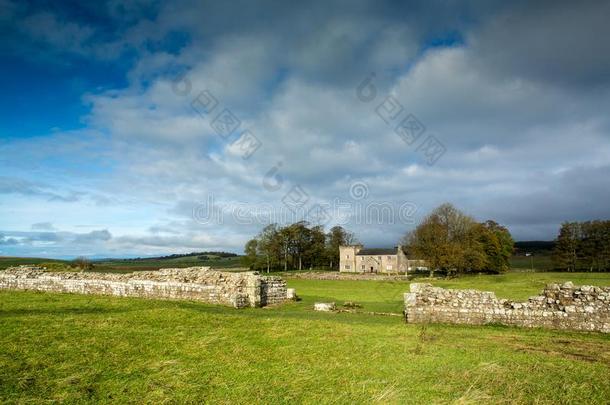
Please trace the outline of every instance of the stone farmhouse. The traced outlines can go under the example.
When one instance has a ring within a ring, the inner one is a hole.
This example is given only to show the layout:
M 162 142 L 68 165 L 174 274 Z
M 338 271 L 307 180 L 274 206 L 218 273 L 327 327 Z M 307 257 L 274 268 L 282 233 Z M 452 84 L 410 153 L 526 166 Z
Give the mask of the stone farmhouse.
M 425 261 L 417 259 L 409 259 L 405 251 L 400 246 L 392 248 L 373 248 L 365 249 L 363 245 L 359 245 L 339 246 L 340 262 L 340 272 L 364 273 L 387 273 L 392 274 L 405 273 L 419 269 L 425 269 Z

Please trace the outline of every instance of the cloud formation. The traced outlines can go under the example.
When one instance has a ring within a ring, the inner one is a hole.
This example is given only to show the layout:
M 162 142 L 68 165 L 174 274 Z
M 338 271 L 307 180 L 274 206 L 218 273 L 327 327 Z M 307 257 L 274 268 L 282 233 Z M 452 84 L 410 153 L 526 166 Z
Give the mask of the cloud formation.
M 81 117 L 83 129 L 59 131 L 35 138 L 14 138 L 1 145 L 0 209 L 11 209 L 12 217 L 0 219 L 2 254 L 41 254 L 144 255 L 216 248 L 237 251 L 263 224 L 242 219 L 256 213 L 283 210 L 296 189 L 307 207 L 352 204 L 345 215 L 317 219 L 329 226 L 340 222 L 370 246 L 393 245 L 423 214 L 447 200 L 481 220 L 492 218 L 508 226 L 517 239 L 552 239 L 562 221 L 609 217 L 610 124 L 605 105 L 610 105 L 610 53 L 606 44 L 608 4 L 601 2 L 468 2 L 439 9 L 427 1 L 400 5 L 390 2 L 317 2 L 289 6 L 281 2 L 205 3 L 185 1 L 167 5 L 109 3 L 100 11 L 88 10 L 84 19 L 67 10 L 6 2 L 5 13 L 24 23 L 2 46 L 12 50 L 18 41 L 34 49 L 43 41 L 49 53 L 78 64 L 83 56 L 101 64 L 111 61 L 122 66 L 125 82 L 123 86 L 92 88 L 80 96 L 89 113 Z M 407 202 L 416 207 L 408 221 L 370 225 L 357 220 L 356 206 L 384 203 L 396 208 Z M 420 138 L 401 138 L 395 127 L 411 113 L 426 130 Z M 445 153 L 432 165 L 424 147 L 429 136 L 440 142 Z M 239 127 L 230 134 L 219 133 L 219 114 L 227 109 Z M 196 214 L 213 197 L 212 213 L 224 221 L 202 221 Z M 364 100 L 357 87 L 368 77 L 375 95 Z M 356 201 L 350 190 L 353 184 L 365 184 L 366 198 Z M 205 113 L 203 101 L 213 110 Z M 238 141 L 246 129 L 249 137 Z

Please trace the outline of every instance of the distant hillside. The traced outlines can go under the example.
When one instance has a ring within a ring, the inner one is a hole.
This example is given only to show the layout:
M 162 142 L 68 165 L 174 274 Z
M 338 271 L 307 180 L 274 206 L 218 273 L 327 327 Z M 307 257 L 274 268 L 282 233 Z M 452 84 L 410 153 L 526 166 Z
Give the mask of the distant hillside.
M 218 251 L 204 251 L 200 252 L 194 252 L 183 254 L 174 254 L 163 256 L 153 257 L 121 259 L 119 260 L 130 261 L 157 260 L 170 260 L 182 258 L 191 258 L 195 257 L 199 258 L 203 260 L 217 258 L 221 258 L 238 257 L 239 255 L 230 252 Z M 115 259 L 109 258 L 107 259 L 101 259 L 101 261 L 117 260 Z
M 125 273 L 126 272 L 156 270 L 160 268 L 179 267 L 209 266 L 215 268 L 224 268 L 226 269 L 243 267 L 240 261 L 242 257 L 233 253 L 223 252 L 195 252 L 193 253 L 163 256 L 159 257 L 127 259 L 102 259 L 93 261 L 94 267 L 92 271 Z M 41 258 L 0 257 L 0 271 L 9 267 L 23 265 L 38 265 L 48 263 L 70 263 L 70 261 Z
M 0 270 L 3 270 L 9 267 L 17 266 L 22 265 L 35 265 L 47 263 L 67 263 L 67 261 L 44 258 L 35 258 L 13 257 L 0 257 Z
M 95 271 L 110 272 L 127 272 L 143 270 L 156 270 L 160 268 L 179 267 L 209 266 L 215 268 L 237 268 L 241 267 L 241 256 L 232 253 L 220 252 L 196 252 L 196 253 L 172 255 L 152 258 L 118 259 L 106 259 L 93 262 L 95 266 Z

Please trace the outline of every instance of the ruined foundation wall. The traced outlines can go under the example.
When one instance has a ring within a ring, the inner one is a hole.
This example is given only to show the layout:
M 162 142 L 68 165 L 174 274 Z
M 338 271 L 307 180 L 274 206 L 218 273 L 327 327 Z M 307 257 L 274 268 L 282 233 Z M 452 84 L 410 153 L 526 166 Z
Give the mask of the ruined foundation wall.
M 556 329 L 595 331 L 610 333 L 610 287 L 576 286 L 569 282 L 561 285 L 549 283 L 539 296 L 530 297 L 527 302 L 516 302 L 504 299 L 497 299 L 494 293 L 474 290 L 459 290 L 438 288 L 429 284 L 411 283 L 410 293 L 405 293 L 405 320 L 410 323 L 447 323 L 480 325 L 492 323 L 528 327 L 540 327 Z
M 278 277 L 263 277 L 255 272 L 242 272 L 236 273 L 215 271 L 207 267 L 199 267 L 175 269 L 162 269 L 157 271 L 122 274 L 96 273 L 89 272 L 79 273 L 72 272 L 58 273 L 47 272 L 42 269 L 34 267 L 17 267 L 0 272 L 0 289 L 25 290 L 70 293 L 107 295 L 161 299 L 192 300 L 231 306 L 236 308 L 255 307 L 279 303 L 287 299 L 286 282 Z
M 261 288 L 261 304 L 262 306 L 278 304 L 284 302 L 287 298 L 287 289 L 286 282 L 279 277 L 272 276 L 262 277 Z

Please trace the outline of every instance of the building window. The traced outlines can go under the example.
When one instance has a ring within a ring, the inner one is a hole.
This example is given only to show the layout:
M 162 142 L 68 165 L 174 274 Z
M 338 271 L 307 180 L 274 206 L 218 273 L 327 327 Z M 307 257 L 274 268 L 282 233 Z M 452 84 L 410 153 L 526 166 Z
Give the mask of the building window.
M 378 256 L 378 260 L 381 260 L 383 258 L 380 256 Z
M 345 267 L 346 270 L 349 270 L 350 269 L 350 265 L 348 264 L 346 264 Z
M 348 253 L 346 256 L 346 259 L 350 259 L 350 257 Z
M 364 261 L 364 257 L 361 257 L 361 261 Z
M 387 265 L 386 268 L 386 270 L 392 270 L 393 268 L 393 266 L 391 265 Z
M 364 264 L 361 266 L 362 270 L 365 270 L 365 266 L 366 267 Z
M 392 260 L 392 256 L 387 256 L 388 261 L 389 260 Z

